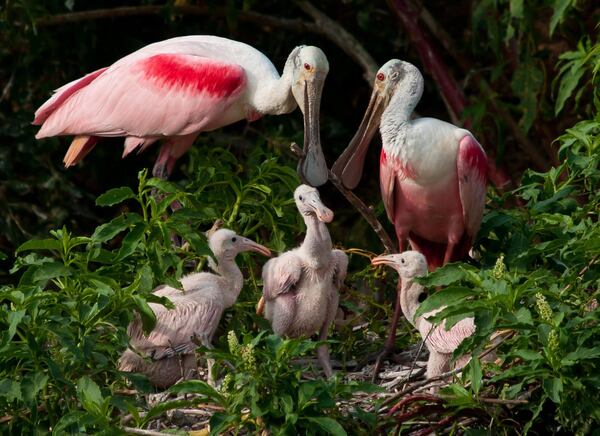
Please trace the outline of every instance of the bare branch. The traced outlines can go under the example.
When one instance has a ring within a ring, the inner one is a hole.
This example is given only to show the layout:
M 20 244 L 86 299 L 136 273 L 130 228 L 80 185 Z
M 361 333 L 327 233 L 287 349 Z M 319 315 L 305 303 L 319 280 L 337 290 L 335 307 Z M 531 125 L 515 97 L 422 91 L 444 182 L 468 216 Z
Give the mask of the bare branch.
M 300 1 L 296 3 L 305 13 L 312 17 L 316 25 L 324 36 L 325 36 L 333 42 L 339 47 L 351 58 L 363 68 L 363 77 L 371 86 L 378 69 L 378 64 L 357 39 L 338 23 L 330 18 L 308 1 Z
M 395 245 L 373 212 L 373 210 L 367 206 L 352 192 L 343 186 L 335 174 L 328 170 L 328 177 L 331 182 L 360 213 L 373 229 L 379 238 L 388 253 L 395 253 L 396 251 Z M 301 159 L 303 155 L 303 150 L 295 143 L 291 143 L 290 148 L 295 156 Z

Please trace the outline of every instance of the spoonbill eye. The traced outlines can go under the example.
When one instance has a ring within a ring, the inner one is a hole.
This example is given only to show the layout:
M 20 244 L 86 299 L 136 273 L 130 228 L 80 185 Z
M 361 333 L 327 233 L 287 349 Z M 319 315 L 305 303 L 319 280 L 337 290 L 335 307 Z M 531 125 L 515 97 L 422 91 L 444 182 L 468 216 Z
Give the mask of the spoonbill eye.
M 237 238 L 236 237 L 232 237 L 231 241 L 234 242 L 236 242 Z
M 306 70 L 310 70 L 311 69 L 311 65 L 308 63 L 304 63 L 304 67 Z
M 378 73 L 376 77 L 377 77 L 377 80 L 382 81 L 385 79 L 385 75 L 382 73 Z
M 301 196 L 299 196 L 299 200 L 302 201 L 303 201 L 303 197 Z
M 402 265 L 403 264 L 405 264 L 405 260 L 403 257 L 401 260 Z

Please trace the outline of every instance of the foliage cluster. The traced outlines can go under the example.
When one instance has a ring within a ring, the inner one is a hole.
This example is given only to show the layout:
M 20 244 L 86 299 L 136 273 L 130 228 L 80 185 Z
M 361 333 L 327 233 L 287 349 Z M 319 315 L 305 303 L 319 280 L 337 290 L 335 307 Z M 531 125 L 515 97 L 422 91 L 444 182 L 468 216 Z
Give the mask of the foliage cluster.
M 53 87 L 106 64 L 148 42 L 186 33 L 216 33 L 246 41 L 270 53 L 280 66 L 299 35 L 244 27 L 237 18 L 250 9 L 294 19 L 297 7 L 270 2 L 228 2 L 229 15 L 199 24 L 166 8 L 158 16 L 50 29 L 35 25 L 44 17 L 82 6 L 83 2 L 13 0 L 0 7 L 0 37 L 11 44 L 0 45 L 0 180 L 0 202 L 6 208 L 0 216 L 0 261 L 7 266 L 0 274 L 0 338 L 0 428 L 10 432 L 113 433 L 126 413 L 141 427 L 167 409 L 190 402 L 163 405 L 147 411 L 140 400 L 122 394 L 129 382 L 141 393 L 150 391 L 143 378 L 117 372 L 115 362 L 127 342 L 125 328 L 137 310 L 148 328 L 154 323 L 147 301 L 168 303 L 149 294 L 153 287 L 166 282 L 178 287 L 178 279 L 193 266 L 200 270 L 210 253 L 201 232 L 222 218 L 227 226 L 280 252 L 294 245 L 303 228 L 290 196 L 298 181 L 292 160 L 281 152 L 281 146 L 298 139 L 302 127 L 294 117 L 261 120 L 259 124 L 212 134 L 189 154 L 172 183 L 149 178 L 141 171 L 134 191 L 136 169 L 149 166 L 149 158 L 140 157 L 128 163 L 116 162 L 112 152 L 121 145 L 108 140 L 89 157 L 95 163 L 67 172 L 57 169 L 66 144 L 59 139 L 35 143 L 30 115 Z M 534 142 L 555 167 L 526 171 L 517 190 L 503 194 L 491 192 L 476 248 L 482 256 L 479 265 L 451 264 L 422 280 L 428 286 L 445 288 L 425 301 L 422 311 L 447 306 L 435 319 L 447 318 L 449 323 L 473 315 L 479 330 L 460 349 L 479 355 L 492 331 L 509 330 L 515 333 L 498 347 L 499 362 L 487 365 L 474 358 L 461 377 L 442 392 L 448 423 L 471 416 L 471 427 L 484 426 L 494 432 L 565 431 L 588 433 L 600 425 L 598 397 L 600 352 L 597 301 L 598 296 L 600 115 L 600 44 L 590 37 L 597 16 L 587 1 L 481 1 L 448 11 L 446 4 L 430 6 L 450 39 L 459 42 L 458 63 L 451 68 L 476 98 L 463 116 L 473 119 L 475 135 L 497 145 L 498 160 L 515 173 L 532 166 L 529 156 L 515 151 L 524 138 Z M 222 331 L 236 331 L 242 343 L 228 347 L 223 333 L 213 354 L 236 368 L 217 391 L 196 380 L 176 386 L 172 392 L 196 393 L 224 408 L 212 418 L 213 430 L 269 428 L 284 435 L 301 428 L 308 433 L 358 431 L 376 426 L 385 431 L 393 426 L 414 429 L 414 424 L 378 419 L 358 408 L 343 410 L 339 404 L 367 386 L 333 380 L 305 380 L 291 359 L 313 355 L 315 342 L 281 339 L 258 332 L 267 326 L 252 310 L 260 292 L 260 267 L 245 257 L 239 260 L 248 279 L 237 304 L 223 317 Z M 355 331 L 352 323 L 337 330 L 331 348 L 339 360 L 354 359 L 380 347 L 395 289 L 389 284 L 375 301 L 370 294 L 388 280 L 389 272 L 371 270 L 360 256 L 353 256 L 342 307 L 354 323 L 368 326 Z M 325 47 L 336 78 L 327 82 L 323 114 L 323 137 L 328 160 L 333 161 L 364 109 L 360 99 L 369 95 L 358 70 L 336 47 L 314 35 L 301 40 Z M 360 38 L 381 62 L 397 52 L 417 65 L 421 63 L 397 29 L 390 6 L 362 0 L 339 2 L 331 0 L 318 5 Z M 324 201 L 336 211 L 333 236 L 354 254 L 380 250 L 364 224 L 325 186 Z M 442 100 L 429 85 L 418 112 L 446 119 Z M 379 198 L 376 176 L 368 177 L 358 194 L 365 199 Z M 400 348 L 416 338 L 407 331 L 397 337 Z M 173 235 L 189 243 L 186 249 L 172 248 Z M 497 111 L 503 107 L 517 122 L 516 127 Z M 423 422 L 432 420 L 423 410 L 411 416 Z M 489 398 L 516 402 L 500 405 L 485 401 Z M 373 157 L 365 172 L 377 174 Z M 173 201 L 182 207 L 173 213 L 168 208 Z M 140 30 L 135 38 L 127 37 L 133 27 Z M 380 203 L 374 209 L 385 222 Z M 103 7 L 100 0 L 84 7 Z

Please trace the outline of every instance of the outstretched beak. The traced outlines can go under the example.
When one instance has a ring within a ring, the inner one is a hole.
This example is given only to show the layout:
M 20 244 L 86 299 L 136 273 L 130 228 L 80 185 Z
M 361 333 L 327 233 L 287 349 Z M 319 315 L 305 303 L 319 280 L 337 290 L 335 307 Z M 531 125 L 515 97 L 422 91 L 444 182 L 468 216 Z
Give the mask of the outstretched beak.
M 258 253 L 263 255 L 270 258 L 272 254 L 270 250 L 266 247 L 251 240 L 247 238 L 242 238 L 241 244 L 242 251 L 250 251 Z
M 343 185 L 349 189 L 354 189 L 361 180 L 367 149 L 380 123 L 382 115 L 387 104 L 387 100 L 383 94 L 384 91 L 375 86 L 366 111 L 359 127 L 356 133 L 345 150 L 336 161 L 332 168 L 332 172 L 342 181 Z
M 315 213 L 318 220 L 325 223 L 329 223 L 333 220 L 334 216 L 333 211 L 325 206 L 318 197 L 315 196 L 315 198 L 311 198 L 307 203 L 308 206 L 312 208 Z
M 381 265 L 386 265 L 391 266 L 395 265 L 395 256 L 393 255 L 381 255 L 383 256 L 378 256 L 374 258 L 371 260 L 371 264 L 376 266 Z
M 317 187 L 327 182 L 328 178 L 328 171 L 324 155 L 322 150 L 320 136 L 320 110 L 321 98 L 325 79 L 327 73 L 323 71 L 315 71 L 314 73 L 306 74 L 303 79 L 303 95 L 302 102 L 298 102 L 304 117 L 304 156 L 300 159 L 298 170 L 302 178 L 311 186 Z

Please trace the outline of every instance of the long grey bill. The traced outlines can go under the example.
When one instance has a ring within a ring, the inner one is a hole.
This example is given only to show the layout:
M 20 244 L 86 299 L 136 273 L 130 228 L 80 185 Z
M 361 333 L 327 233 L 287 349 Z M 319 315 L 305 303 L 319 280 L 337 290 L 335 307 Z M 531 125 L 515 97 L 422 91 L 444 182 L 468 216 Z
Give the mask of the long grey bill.
M 315 96 L 319 94 L 311 89 L 313 95 L 309 95 L 307 82 L 305 83 L 304 92 L 304 155 L 300 160 L 298 167 L 298 172 L 303 180 L 309 185 L 316 187 L 320 186 L 326 183 L 328 179 L 328 170 L 324 155 L 321 147 L 319 121 L 319 111 L 320 101 Z

